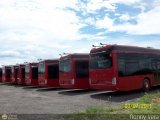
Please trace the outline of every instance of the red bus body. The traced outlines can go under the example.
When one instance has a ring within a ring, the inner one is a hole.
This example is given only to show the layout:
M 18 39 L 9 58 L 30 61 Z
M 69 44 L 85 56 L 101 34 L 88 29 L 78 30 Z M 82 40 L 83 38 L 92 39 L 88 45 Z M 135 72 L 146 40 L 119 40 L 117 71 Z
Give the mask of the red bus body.
M 56 88 L 60 87 L 59 82 L 59 60 L 55 59 L 56 60 L 48 60 L 40 61 L 38 67 L 38 76 L 39 86 L 46 87 L 58 87 Z
M 2 68 L 0 68 L 0 82 L 2 82 Z
M 18 72 L 19 68 L 18 65 L 16 66 L 17 65 L 11 67 L 11 83 L 17 83 L 18 81 L 17 76 L 18 78 Z
M 108 45 L 98 48 L 93 48 L 90 53 L 90 67 L 89 71 L 90 79 L 90 84 L 91 88 L 96 89 L 106 90 L 113 91 L 127 91 L 139 89 L 143 88 L 143 83 L 146 79 L 149 81 L 150 87 L 156 85 L 160 84 L 160 51 L 159 49 L 155 49 L 139 47 L 130 46 L 116 45 Z
M 11 67 L 9 66 L 4 66 L 2 69 L 2 82 L 11 82 Z
M 25 65 L 25 84 L 27 85 L 38 86 L 38 63 L 29 63 Z
M 20 64 L 19 66 L 18 64 L 18 68 L 19 68 L 17 72 L 17 83 L 23 85 L 25 85 L 25 65 L 24 64 Z
M 59 63 L 59 76 L 60 86 L 64 88 L 79 89 L 87 89 L 91 88 L 89 86 L 89 55 L 87 54 L 69 54 L 69 55 L 61 57 Z

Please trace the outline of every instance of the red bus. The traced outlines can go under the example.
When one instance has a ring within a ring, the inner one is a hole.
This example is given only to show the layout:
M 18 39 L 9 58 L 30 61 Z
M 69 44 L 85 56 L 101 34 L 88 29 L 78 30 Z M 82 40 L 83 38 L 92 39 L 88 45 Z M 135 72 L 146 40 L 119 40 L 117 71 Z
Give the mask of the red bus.
M 6 66 L 2 67 L 2 82 L 11 82 L 11 67 L 9 66 Z
M 61 86 L 59 84 L 59 60 L 55 59 L 53 60 L 44 60 L 39 62 L 38 67 L 38 77 L 39 85 L 45 87 L 57 87 Z
M 38 63 L 29 63 L 25 65 L 25 84 L 27 85 L 38 86 Z
M 17 83 L 18 81 L 17 80 L 18 72 L 19 68 L 18 65 L 15 65 L 11 67 L 11 83 Z
M 59 65 L 59 76 L 60 86 L 64 88 L 82 89 L 89 89 L 89 54 L 68 54 L 70 55 L 63 56 L 60 58 Z
M 25 65 L 23 64 L 21 64 L 18 66 L 19 68 L 17 72 L 17 83 L 20 84 L 25 85 Z
M 0 68 L 0 82 L 2 82 L 2 68 Z
M 143 89 L 147 92 L 149 90 L 151 86 L 159 85 L 160 83 L 160 49 L 147 48 L 131 46 L 117 45 L 107 45 L 97 48 L 93 48 L 90 52 L 90 67 L 89 71 L 90 79 L 90 84 L 91 88 L 104 90 L 121 91 L 126 91 L 139 89 Z

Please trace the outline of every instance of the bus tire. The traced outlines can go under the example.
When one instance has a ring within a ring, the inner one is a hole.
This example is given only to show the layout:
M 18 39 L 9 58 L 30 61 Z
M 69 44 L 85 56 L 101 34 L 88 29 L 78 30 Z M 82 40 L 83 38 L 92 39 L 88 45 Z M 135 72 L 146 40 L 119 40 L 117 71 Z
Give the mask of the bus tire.
M 150 83 L 148 79 L 144 79 L 143 82 L 143 87 L 142 87 L 145 92 L 148 92 L 150 88 Z

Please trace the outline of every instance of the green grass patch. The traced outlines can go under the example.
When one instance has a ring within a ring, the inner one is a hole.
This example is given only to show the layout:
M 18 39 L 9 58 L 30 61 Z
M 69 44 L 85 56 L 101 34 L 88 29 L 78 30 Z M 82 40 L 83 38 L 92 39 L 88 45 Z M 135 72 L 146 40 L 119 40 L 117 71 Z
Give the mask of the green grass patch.
M 125 107 L 125 103 L 124 105 L 123 103 L 121 107 L 90 107 L 86 109 L 86 110 L 79 113 L 75 113 L 73 119 L 82 120 L 80 119 L 91 120 L 101 120 L 105 119 L 114 120 L 125 120 L 129 119 L 129 115 L 132 114 L 160 114 L 160 92 L 155 92 L 157 93 L 145 93 L 145 95 L 143 97 L 139 98 L 137 102 L 135 103 L 127 103 L 131 105 L 127 108 Z

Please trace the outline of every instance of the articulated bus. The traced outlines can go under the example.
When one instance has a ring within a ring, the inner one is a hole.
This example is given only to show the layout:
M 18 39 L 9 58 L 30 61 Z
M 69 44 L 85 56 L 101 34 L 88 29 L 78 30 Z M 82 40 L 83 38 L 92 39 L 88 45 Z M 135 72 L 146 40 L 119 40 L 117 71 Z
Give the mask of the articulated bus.
M 83 89 L 89 89 L 89 54 L 69 54 L 65 56 L 63 56 L 61 57 L 59 63 L 59 76 L 60 86 L 64 88 Z
M 21 64 L 17 66 L 19 67 L 19 68 L 17 72 L 17 83 L 20 84 L 25 85 L 25 65 L 23 64 Z
M 160 83 L 160 49 L 147 48 L 131 46 L 115 45 L 107 45 L 97 48 L 93 48 L 90 52 L 90 67 L 89 71 L 90 75 L 90 84 L 91 88 L 96 89 L 116 91 L 126 91 L 139 89 L 143 89 L 147 92 L 152 86 L 159 85 Z
M 2 67 L 2 82 L 11 82 L 11 67 L 9 66 L 6 66 Z
M 0 82 L 2 82 L 2 68 L 0 68 Z
M 19 68 L 18 65 L 14 65 L 12 66 L 11 67 L 11 83 L 17 83 L 18 81 L 17 80 L 18 72 Z
M 38 86 L 38 63 L 29 63 L 25 65 L 25 84 L 27 85 Z
M 59 60 L 55 59 L 53 60 L 44 60 L 39 62 L 38 67 L 38 76 L 39 86 L 46 87 L 57 87 L 61 86 L 59 84 Z

